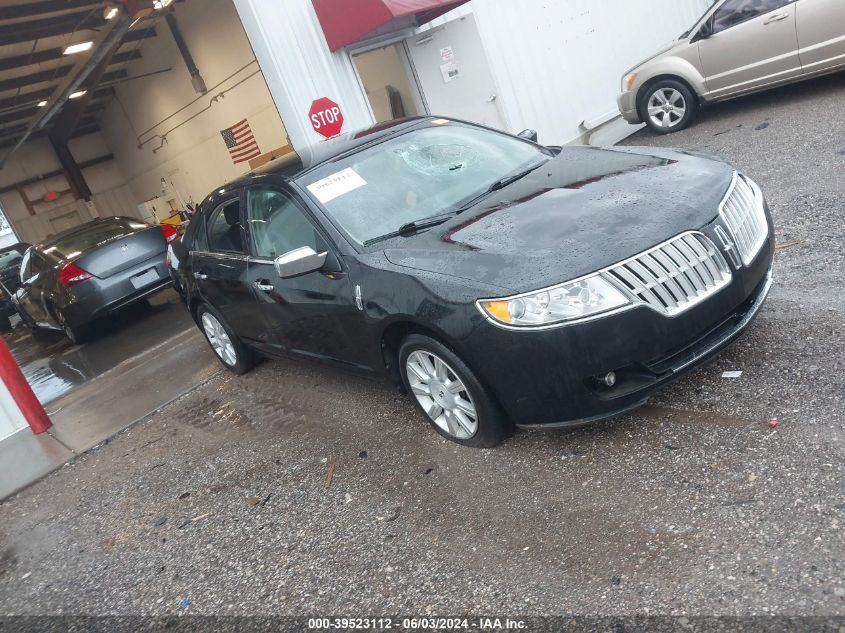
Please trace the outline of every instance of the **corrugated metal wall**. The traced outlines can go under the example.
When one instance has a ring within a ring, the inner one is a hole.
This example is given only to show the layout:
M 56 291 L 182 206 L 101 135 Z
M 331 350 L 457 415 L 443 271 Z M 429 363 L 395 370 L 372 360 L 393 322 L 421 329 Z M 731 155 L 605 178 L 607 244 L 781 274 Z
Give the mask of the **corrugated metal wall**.
M 517 2 L 498 0 L 473 0 L 471 4 L 499 89 L 500 103 L 511 131 L 516 131 L 530 127 L 538 130 L 547 143 L 566 143 L 579 137 L 578 123 L 595 119 L 616 110 L 615 100 L 620 90 L 622 74 L 665 42 L 675 39 L 706 11 L 712 0 L 523 0 Z

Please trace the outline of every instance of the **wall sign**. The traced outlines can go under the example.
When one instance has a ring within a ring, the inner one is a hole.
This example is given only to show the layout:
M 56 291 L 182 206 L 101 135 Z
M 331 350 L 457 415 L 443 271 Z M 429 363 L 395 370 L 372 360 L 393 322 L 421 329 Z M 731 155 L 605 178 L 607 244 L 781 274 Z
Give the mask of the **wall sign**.
M 337 103 L 327 97 L 322 97 L 312 102 L 309 112 L 309 119 L 315 132 L 326 138 L 330 138 L 336 136 L 341 132 L 344 122 L 344 118 L 340 108 Z

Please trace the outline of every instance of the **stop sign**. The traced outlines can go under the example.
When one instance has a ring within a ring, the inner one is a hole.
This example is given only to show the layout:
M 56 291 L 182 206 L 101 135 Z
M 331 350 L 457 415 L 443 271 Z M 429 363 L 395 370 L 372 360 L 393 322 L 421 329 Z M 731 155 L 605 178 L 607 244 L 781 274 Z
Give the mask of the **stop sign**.
M 344 121 L 343 115 L 338 104 L 326 97 L 322 97 L 313 102 L 309 111 L 309 117 L 314 131 L 326 138 L 330 138 L 338 135 L 341 131 Z

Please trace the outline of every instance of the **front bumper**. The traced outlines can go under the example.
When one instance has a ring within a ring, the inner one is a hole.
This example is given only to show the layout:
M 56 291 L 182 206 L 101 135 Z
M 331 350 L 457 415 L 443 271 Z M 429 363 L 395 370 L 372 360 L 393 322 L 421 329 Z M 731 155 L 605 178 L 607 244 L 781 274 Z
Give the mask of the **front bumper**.
M 636 93 L 632 91 L 628 91 L 620 94 L 617 98 L 617 105 L 622 116 L 629 124 L 639 124 L 643 122 L 639 114 L 636 103 Z
M 645 306 L 640 306 L 618 314 L 581 323 L 543 331 L 519 332 L 504 330 L 488 322 L 477 328 L 467 342 L 466 354 L 469 362 L 515 424 L 524 427 L 571 427 L 615 415 L 643 404 L 652 392 L 714 356 L 742 334 L 758 313 L 772 285 L 773 234 L 770 230 L 767 241 L 751 266 L 732 270 L 732 282 L 711 297 L 676 317 L 668 317 Z M 611 371 L 617 374 L 616 384 L 609 388 L 596 378 Z

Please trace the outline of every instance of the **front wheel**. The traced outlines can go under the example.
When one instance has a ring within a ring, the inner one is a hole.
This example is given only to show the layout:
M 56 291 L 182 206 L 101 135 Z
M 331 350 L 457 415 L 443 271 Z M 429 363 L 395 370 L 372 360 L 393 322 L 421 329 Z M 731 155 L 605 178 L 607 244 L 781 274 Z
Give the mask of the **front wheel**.
M 512 427 L 469 367 L 452 351 L 434 339 L 420 334 L 411 334 L 402 344 L 399 354 L 399 366 L 405 387 L 412 396 L 415 404 L 438 433 L 452 441 L 465 446 L 481 448 L 497 446 L 509 433 Z
M 201 305 L 197 311 L 197 320 L 209 344 L 223 365 L 237 375 L 241 375 L 253 368 L 258 359 L 255 353 L 248 349 L 240 340 L 231 328 L 216 311 L 205 305 Z
M 675 132 L 685 128 L 691 123 L 695 115 L 697 103 L 694 96 L 688 87 L 679 81 L 671 80 L 661 80 L 646 89 L 641 96 L 639 107 L 642 118 L 650 129 L 660 134 L 666 134 Z

